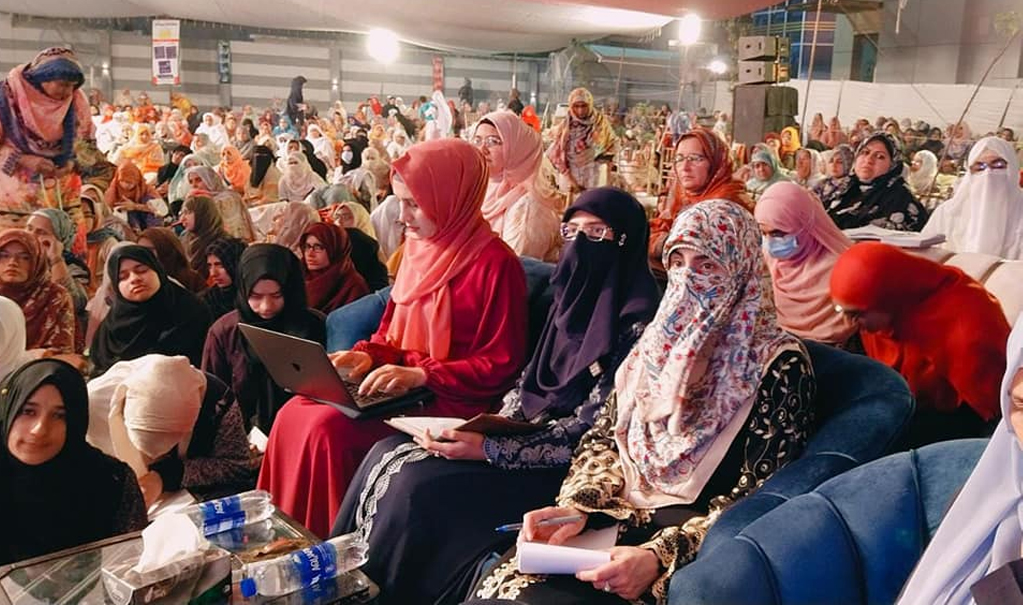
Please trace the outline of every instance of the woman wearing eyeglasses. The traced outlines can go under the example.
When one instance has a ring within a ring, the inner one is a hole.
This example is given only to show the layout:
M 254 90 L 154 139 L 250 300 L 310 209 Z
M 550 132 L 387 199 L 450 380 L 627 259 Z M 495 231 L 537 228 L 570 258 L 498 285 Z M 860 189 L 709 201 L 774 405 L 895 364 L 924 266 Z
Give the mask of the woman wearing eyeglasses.
M 858 325 L 866 354 L 894 368 L 906 379 L 917 403 L 908 438 L 910 448 L 952 438 L 975 437 L 990 434 L 1000 408 L 999 383 L 1006 364 L 1005 344 L 1011 330 L 1000 304 L 982 285 L 958 268 L 940 264 L 882 243 L 858 243 L 838 257 L 830 279 L 830 290 L 836 313 L 844 315 Z
M 956 189 L 954 196 L 936 209 L 922 232 L 928 234 L 942 234 L 946 236 L 945 247 L 958 252 L 978 252 L 1016 260 L 1022 258 L 1022 191 L 1019 185 L 1020 165 L 1011 143 L 997 137 L 986 137 L 976 143 L 968 156 L 968 171 Z
M 40 349 L 59 354 L 74 354 L 75 319 L 72 300 L 66 288 L 53 281 L 50 275 L 49 264 L 35 237 L 27 231 L 19 229 L 0 230 L 0 295 L 15 301 L 25 315 L 26 337 L 26 350 Z
M 326 314 L 369 293 L 369 288 L 364 278 L 356 269 L 351 257 L 352 247 L 347 229 L 328 223 L 314 223 L 306 229 L 300 242 L 307 299 L 309 306 Z
M 401 205 L 400 219 L 405 226 L 404 256 L 379 328 L 368 340 L 358 342 L 351 350 L 330 354 L 335 367 L 351 369 L 348 377 L 361 381 L 360 392 L 398 394 L 426 386 L 435 396 L 417 415 L 469 418 L 496 409 L 501 395 L 512 386 L 526 358 L 527 306 L 525 276 L 519 259 L 491 229 L 479 210 L 487 187 L 487 164 L 480 151 L 460 139 L 441 139 L 415 145 L 393 164 L 393 186 Z M 352 420 L 336 409 L 298 396 L 281 408 L 272 430 L 258 485 L 274 495 L 276 505 L 322 538 L 328 535 L 346 490 L 364 456 L 377 441 L 396 432 L 378 418 Z
M 674 181 L 665 204 L 659 206 L 658 215 L 650 221 L 649 265 L 656 278 L 662 281 L 666 280 L 666 272 L 662 262 L 663 247 L 676 216 L 686 207 L 702 201 L 717 199 L 730 201 L 752 212 L 755 205 L 745 190 L 744 183 L 733 177 L 734 169 L 728 147 L 724 141 L 713 132 L 702 128 L 697 128 L 684 135 L 678 142 L 675 149 L 673 172 Z
M 854 155 L 853 170 L 846 191 L 831 201 L 826 209 L 832 219 L 841 230 L 873 225 L 888 229 L 904 231 L 920 231 L 928 220 L 928 211 L 914 198 L 903 177 L 904 164 L 901 143 L 892 135 L 878 131 L 860 143 Z
M 552 188 L 553 170 L 545 161 L 541 136 L 512 111 L 499 111 L 488 114 L 477 124 L 472 144 L 482 151 L 488 163 L 490 177 L 486 195 L 482 207 L 484 217 L 495 231 L 518 255 L 531 257 L 549 262 L 557 260 L 561 242 L 559 235 L 559 216 L 565 200 Z
M 535 431 L 509 436 L 448 430 L 415 443 L 405 434 L 381 440 L 364 461 L 347 493 L 333 531 L 335 535 L 360 530 L 370 541 L 369 560 L 362 569 L 381 586 L 382 600 L 391 603 L 450 603 L 464 598 L 480 554 L 508 549 L 515 536 L 494 531 L 495 526 L 520 519 L 523 513 L 553 500 L 580 437 L 588 430 L 613 385 L 615 370 L 655 312 L 658 296 L 656 285 L 643 265 L 647 248 L 646 219 L 642 206 L 628 193 L 611 187 L 585 191 L 564 214 L 562 254 L 551 278 L 554 297 L 540 341 L 517 385 L 505 395 L 500 416 L 537 426 Z M 478 499 L 442 488 L 456 484 L 470 488 Z
M 476 585 L 472 598 L 538 604 L 601 604 L 664 601 L 671 574 L 697 556 L 705 535 L 723 509 L 753 492 L 778 470 L 800 454 L 813 423 L 814 374 L 802 344 L 777 325 L 771 291 L 766 285 L 757 224 L 747 210 L 725 200 L 709 200 L 685 208 L 674 224 L 663 252 L 670 282 L 656 314 L 616 372 L 614 389 L 587 433 L 581 439 L 553 505 L 524 514 L 521 539 L 558 546 L 589 528 L 617 528 L 617 541 L 607 562 L 569 576 L 520 573 L 513 549 Z

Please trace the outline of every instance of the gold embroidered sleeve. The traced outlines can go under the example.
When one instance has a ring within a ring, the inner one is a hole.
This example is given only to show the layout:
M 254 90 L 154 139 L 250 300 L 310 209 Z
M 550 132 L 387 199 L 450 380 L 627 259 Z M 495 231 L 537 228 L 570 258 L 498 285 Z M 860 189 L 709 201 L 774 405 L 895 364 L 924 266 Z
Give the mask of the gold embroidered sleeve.
M 673 573 L 679 568 L 694 560 L 708 531 L 721 514 L 733 502 L 724 497 L 717 497 L 711 501 L 708 515 L 693 517 L 680 526 L 672 526 L 661 529 L 648 541 L 639 546 L 653 551 L 658 558 L 661 566 L 661 573 L 658 578 L 652 585 L 651 592 L 659 603 L 666 603 L 669 582 Z
M 587 513 L 601 513 L 635 526 L 650 522 L 650 511 L 635 509 L 622 495 L 624 488 L 624 478 L 619 455 L 614 437 L 614 428 L 616 416 L 616 397 L 614 392 L 606 402 L 591 429 L 584 434 L 576 451 L 567 476 L 562 485 L 557 501 L 558 506 L 575 508 Z

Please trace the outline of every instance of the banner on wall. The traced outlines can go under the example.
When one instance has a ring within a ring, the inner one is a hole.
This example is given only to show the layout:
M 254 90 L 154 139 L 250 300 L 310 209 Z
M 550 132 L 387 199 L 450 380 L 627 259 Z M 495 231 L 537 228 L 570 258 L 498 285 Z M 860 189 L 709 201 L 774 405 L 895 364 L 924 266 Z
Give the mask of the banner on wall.
M 180 62 L 180 20 L 154 19 L 152 23 L 152 84 L 157 85 L 180 85 L 181 81 L 179 72 Z
M 435 56 L 432 63 L 433 68 L 432 72 L 433 80 L 433 90 L 437 90 L 444 91 L 444 61 L 443 57 Z

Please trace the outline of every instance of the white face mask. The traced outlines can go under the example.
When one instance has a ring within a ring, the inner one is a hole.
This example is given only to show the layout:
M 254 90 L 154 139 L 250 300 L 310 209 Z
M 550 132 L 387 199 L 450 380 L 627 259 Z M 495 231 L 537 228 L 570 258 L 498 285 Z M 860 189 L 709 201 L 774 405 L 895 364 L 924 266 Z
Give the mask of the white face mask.
M 351 163 L 353 159 L 353 152 L 349 151 L 343 151 L 341 155 L 342 161 L 347 164 Z

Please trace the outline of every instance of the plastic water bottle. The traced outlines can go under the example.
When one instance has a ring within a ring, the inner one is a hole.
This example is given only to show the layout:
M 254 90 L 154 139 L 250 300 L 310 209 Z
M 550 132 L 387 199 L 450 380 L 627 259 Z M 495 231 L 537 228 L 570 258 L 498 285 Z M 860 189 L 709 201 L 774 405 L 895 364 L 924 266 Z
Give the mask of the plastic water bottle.
M 360 567 L 367 561 L 368 546 L 358 533 L 351 533 L 272 559 L 246 565 L 240 587 L 243 597 L 250 598 L 258 594 L 267 597 L 274 597 L 287 594 L 329 581 L 340 575 Z
M 274 507 L 271 503 L 271 494 L 262 490 L 252 490 L 235 495 L 191 505 L 180 511 L 189 517 L 205 537 L 268 519 L 274 513 Z

